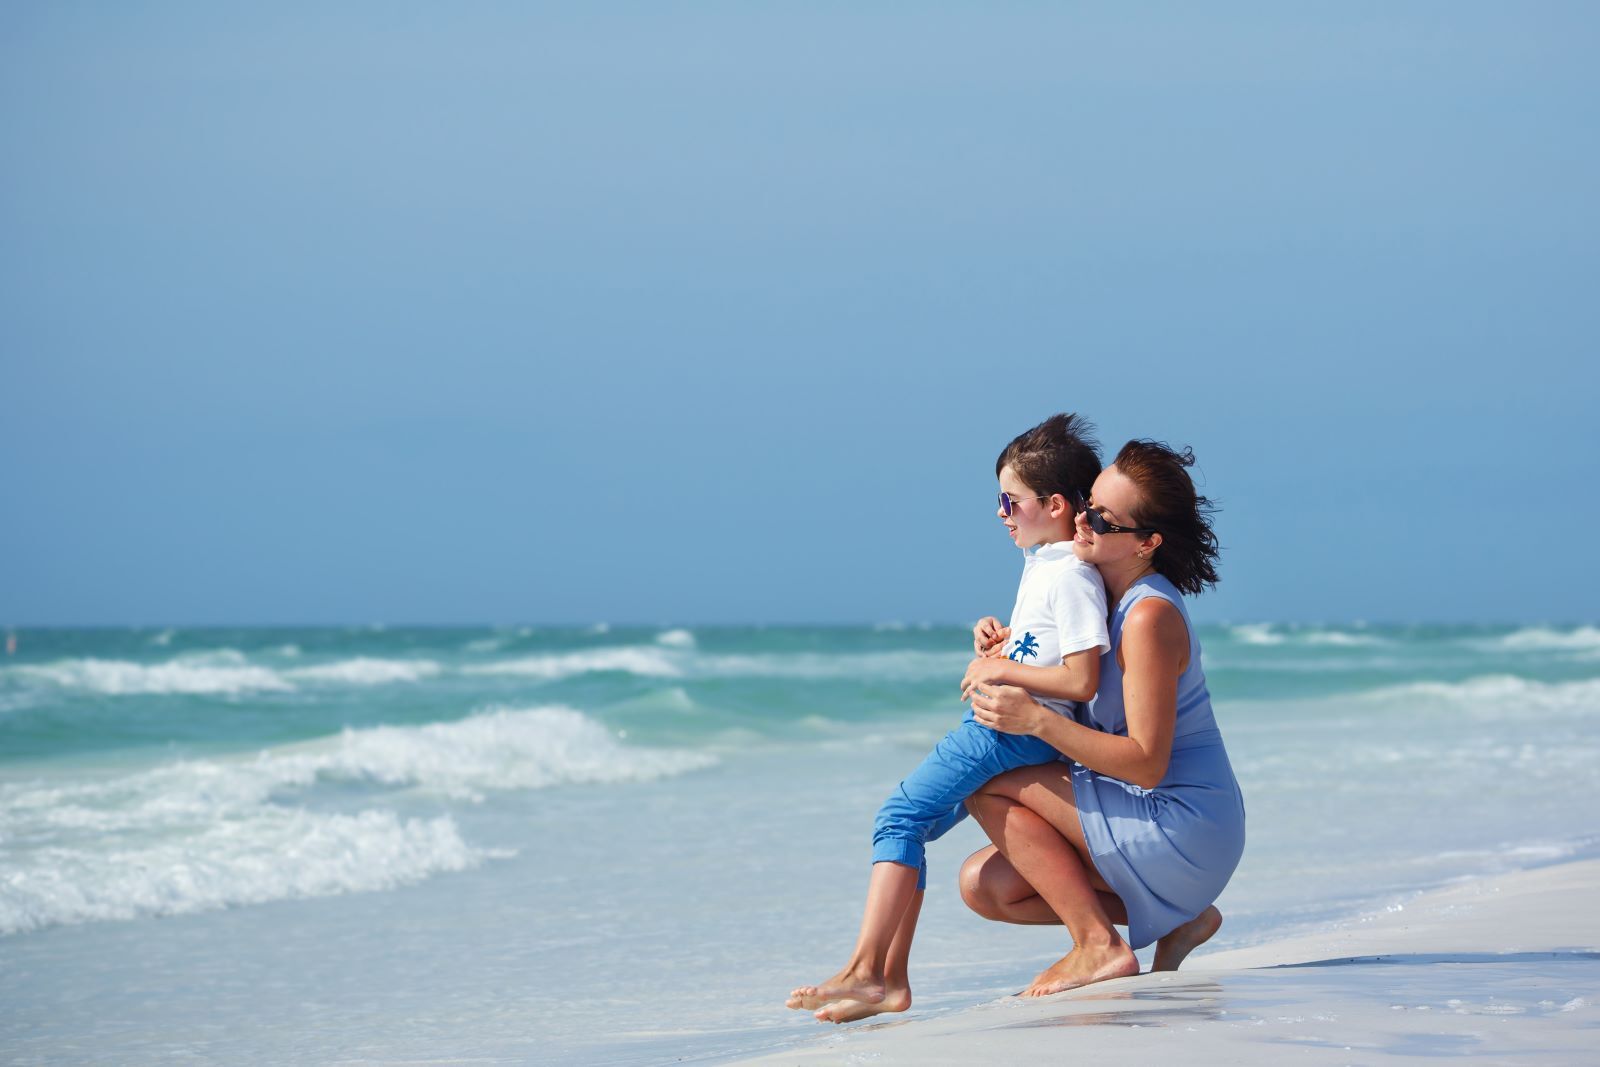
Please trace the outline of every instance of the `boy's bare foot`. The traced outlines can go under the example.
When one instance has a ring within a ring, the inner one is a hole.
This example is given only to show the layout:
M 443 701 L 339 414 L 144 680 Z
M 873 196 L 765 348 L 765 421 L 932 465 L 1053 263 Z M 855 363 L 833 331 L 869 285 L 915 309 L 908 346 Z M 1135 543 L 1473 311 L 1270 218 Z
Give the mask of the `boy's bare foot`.
M 854 1001 L 866 1005 L 877 1005 L 885 1000 L 886 987 L 883 981 L 847 968 L 820 985 L 794 988 L 785 1004 L 791 1009 L 815 1011 L 837 1001 Z M 909 1004 L 909 989 L 905 994 Z
M 1200 915 L 1170 932 L 1159 940 L 1151 971 L 1175 971 L 1191 951 L 1214 936 L 1222 924 L 1222 915 L 1214 905 L 1208 907 Z
M 873 1004 L 854 1000 L 840 1000 L 827 1003 L 814 1012 L 814 1017 L 820 1022 L 845 1023 L 867 1018 L 880 1013 L 906 1011 L 911 1003 L 911 994 L 908 986 L 887 989 L 882 1000 Z
M 1045 996 L 1101 981 L 1139 974 L 1139 964 L 1132 950 L 1123 941 L 1114 946 L 1096 948 L 1076 947 L 1066 956 L 1036 977 L 1031 985 L 1019 995 L 1027 997 Z

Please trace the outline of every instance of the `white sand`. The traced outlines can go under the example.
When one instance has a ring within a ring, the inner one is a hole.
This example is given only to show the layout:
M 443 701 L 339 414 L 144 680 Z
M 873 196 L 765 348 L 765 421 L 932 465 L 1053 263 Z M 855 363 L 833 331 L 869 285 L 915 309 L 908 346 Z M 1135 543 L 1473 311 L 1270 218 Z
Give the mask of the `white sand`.
M 950 1015 L 918 1019 L 915 1007 L 904 1016 L 820 1030 L 810 1046 L 746 1062 L 909 1064 L 1090 1062 L 1367 1064 L 1449 1056 L 1497 1063 L 1600 1064 L 1600 859 L 1488 878 L 1426 894 L 1398 911 L 1310 936 L 1208 955 L 1197 953 L 1178 973 L 1144 974 L 1036 1000 L 1009 997 Z

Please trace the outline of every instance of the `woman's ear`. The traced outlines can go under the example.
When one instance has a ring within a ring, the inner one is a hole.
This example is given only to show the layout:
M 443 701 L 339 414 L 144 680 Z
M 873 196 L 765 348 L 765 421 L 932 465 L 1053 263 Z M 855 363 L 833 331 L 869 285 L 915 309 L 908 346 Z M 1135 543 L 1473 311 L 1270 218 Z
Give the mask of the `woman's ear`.
M 1148 535 L 1141 543 L 1139 553 L 1140 558 L 1147 559 L 1152 557 L 1163 541 L 1162 535 L 1158 532 Z

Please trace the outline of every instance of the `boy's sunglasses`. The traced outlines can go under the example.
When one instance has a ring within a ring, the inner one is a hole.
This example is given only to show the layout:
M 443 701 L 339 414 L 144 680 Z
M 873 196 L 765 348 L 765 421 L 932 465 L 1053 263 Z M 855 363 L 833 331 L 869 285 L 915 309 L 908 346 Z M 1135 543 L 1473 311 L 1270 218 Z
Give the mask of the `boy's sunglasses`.
M 1039 500 L 1048 499 L 1048 496 L 1037 496 L 1029 498 L 1013 498 L 1008 493 L 1000 492 L 998 496 L 999 508 L 1002 515 L 1007 518 L 1012 516 L 1017 504 L 1028 499 Z

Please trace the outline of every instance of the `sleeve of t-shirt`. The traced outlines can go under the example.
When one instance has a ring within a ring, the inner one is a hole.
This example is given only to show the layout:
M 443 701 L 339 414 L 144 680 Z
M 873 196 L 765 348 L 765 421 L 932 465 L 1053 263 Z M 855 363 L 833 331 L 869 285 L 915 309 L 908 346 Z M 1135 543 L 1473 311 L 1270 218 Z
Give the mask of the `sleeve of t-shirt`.
M 1093 566 L 1066 567 L 1054 590 L 1054 612 L 1061 657 L 1090 649 L 1109 650 L 1110 644 L 1107 623 L 1107 605 L 1103 582 Z

